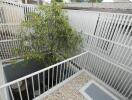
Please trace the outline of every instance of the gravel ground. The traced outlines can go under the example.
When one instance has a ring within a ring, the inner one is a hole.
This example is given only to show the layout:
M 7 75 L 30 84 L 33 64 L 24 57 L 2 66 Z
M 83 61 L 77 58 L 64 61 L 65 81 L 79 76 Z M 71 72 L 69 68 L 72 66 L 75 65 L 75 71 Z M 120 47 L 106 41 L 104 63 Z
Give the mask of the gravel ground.
M 91 77 L 88 76 L 88 74 L 83 72 L 84 73 L 82 73 L 78 76 L 74 78 L 74 79 L 70 81 L 66 84 L 57 90 L 55 91 L 51 94 L 40 100 L 86 100 L 83 96 L 79 91 L 84 85 L 85 84 L 90 80 L 91 80 Z

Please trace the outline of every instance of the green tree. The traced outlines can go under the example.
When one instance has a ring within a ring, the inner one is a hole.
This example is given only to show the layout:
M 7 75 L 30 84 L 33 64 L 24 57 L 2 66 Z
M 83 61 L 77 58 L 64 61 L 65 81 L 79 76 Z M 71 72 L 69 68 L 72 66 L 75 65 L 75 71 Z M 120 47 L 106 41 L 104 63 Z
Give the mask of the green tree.
M 34 60 L 40 63 L 45 64 L 45 66 L 48 66 L 57 62 L 61 60 L 63 57 L 66 58 L 70 57 L 77 53 L 80 49 L 80 47 L 82 40 L 81 35 L 72 28 L 69 23 L 68 18 L 62 9 L 62 5 L 57 4 L 54 0 L 51 4 L 52 5 L 43 5 L 39 6 L 37 10 L 34 12 L 28 14 L 27 16 L 29 20 L 23 22 L 23 28 L 21 33 L 22 40 L 21 45 L 23 49 L 20 49 L 16 50 L 19 55 L 21 51 L 22 52 L 24 60 L 28 61 L 30 60 Z

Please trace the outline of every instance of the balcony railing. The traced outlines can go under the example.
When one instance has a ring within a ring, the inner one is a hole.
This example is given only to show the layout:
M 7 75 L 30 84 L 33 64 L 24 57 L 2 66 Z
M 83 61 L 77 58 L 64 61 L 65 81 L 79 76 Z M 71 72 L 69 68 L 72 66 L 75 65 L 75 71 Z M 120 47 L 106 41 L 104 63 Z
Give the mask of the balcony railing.
M 59 83 L 65 80 L 69 77 L 76 73 L 80 70 L 84 69 L 88 71 L 89 73 L 95 77 L 100 81 L 101 81 L 108 85 L 107 86 L 109 89 L 110 87 L 112 91 L 118 95 L 122 96 L 122 98 L 132 99 L 131 98 L 131 82 L 132 82 L 131 78 L 132 72 L 128 72 L 117 65 L 105 59 L 90 51 L 88 51 L 81 54 L 66 60 L 56 64 L 49 67 L 36 72 L 21 78 L 14 81 L 6 84 L 0 87 L 0 89 L 6 89 L 7 92 L 9 89 L 9 94 L 10 94 L 13 100 L 16 100 L 16 97 L 14 96 L 18 95 L 17 96 L 18 99 L 20 96 L 20 100 L 25 100 L 25 97 L 28 100 L 35 97 L 38 96 L 48 90 L 57 85 L 59 85 Z M 25 96 L 22 91 L 23 91 L 23 88 L 21 87 L 25 87 L 26 93 L 26 97 Z M 17 91 L 18 94 L 17 94 L 14 93 L 14 91 Z M 35 93 L 36 89 L 38 92 L 38 94 Z
M 9 93 L 8 95 L 11 95 L 12 100 L 30 100 L 49 90 L 51 88 L 52 88 L 68 78 L 82 69 L 77 65 L 76 66 L 76 62 L 81 64 L 81 62 L 77 61 L 78 58 L 82 56 L 86 55 L 86 53 L 82 53 L 82 54 L 76 56 L 63 61 L 56 64 L 43 69 L 39 71 L 35 72 L 31 74 L 16 80 L 8 83 L 1 86 L 0 87 L 0 92 L 4 89 L 6 92 L 7 90 L 6 94 Z M 6 95 L 5 99 L 9 100 L 8 96 Z M 26 94 L 23 94 L 23 91 L 26 91 Z M 38 93 L 34 92 L 37 91 L 38 91 Z
M 100 12 L 95 12 L 79 10 L 68 10 L 68 14 L 70 23 L 76 30 L 83 33 L 84 41 L 83 50 L 87 52 L 85 52 L 61 62 L 31 74 L 4 85 L 0 87 L 1 91 L 5 91 L 6 97 L 10 97 L 15 100 L 15 95 L 13 91 L 18 91 L 17 97 L 21 100 L 25 100 L 24 98 L 30 99 L 36 97 L 55 86 L 69 77 L 76 73 L 80 70 L 84 69 L 99 81 L 103 83 L 115 93 L 121 96 L 123 100 L 131 100 L 132 98 L 132 46 L 132 14 L 127 14 Z M 13 53 L 11 49 L 14 48 L 18 48 L 20 42 L 17 36 L 22 19 L 27 20 L 29 19 L 23 16 L 30 11 L 34 11 L 35 7 L 21 4 L 19 4 L 22 13 L 16 14 L 13 16 L 17 17 L 23 15 L 18 21 L 12 19 L 10 20 L 4 21 L 1 22 L 0 25 L 1 36 L 0 41 L 1 57 L 3 62 L 16 57 Z M 9 11 L 8 14 L 12 18 L 13 13 L 11 9 L 13 5 L 8 4 L 10 5 L 10 7 L 5 5 L 1 8 L 0 12 L 2 20 L 4 20 L 6 13 L 3 13 L 4 8 L 8 8 Z M 21 86 L 24 86 L 26 89 L 26 96 L 24 97 L 22 93 L 22 89 Z M 38 89 L 38 93 L 34 92 Z M 6 33 L 8 35 L 2 35 Z M 44 88 L 39 88 L 42 86 Z M 10 99 L 6 98 L 8 100 Z

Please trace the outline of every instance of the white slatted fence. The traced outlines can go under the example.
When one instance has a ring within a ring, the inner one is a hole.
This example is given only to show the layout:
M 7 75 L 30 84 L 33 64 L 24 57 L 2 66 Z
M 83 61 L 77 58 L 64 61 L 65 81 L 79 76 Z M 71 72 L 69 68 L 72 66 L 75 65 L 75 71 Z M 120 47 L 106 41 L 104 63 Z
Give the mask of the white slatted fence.
M 72 10 L 74 11 L 68 11 L 73 14 L 71 15 L 73 16 L 69 15 L 71 25 L 80 32 L 84 33 L 83 34 L 84 40 L 84 47 L 83 45 L 84 50 L 89 51 L 90 55 L 89 53 L 87 60 L 84 65 L 88 72 L 92 73 L 95 76 L 111 87 L 113 88 L 124 96 L 130 99 L 132 99 L 132 46 L 132 14 L 128 14 L 110 13 L 105 13 L 84 11 L 80 11 Z M 89 27 L 89 25 L 91 25 L 94 27 Z M 91 17 L 91 18 L 88 17 L 92 16 Z
M 4 1 L 0 1 L 2 2 L 2 6 L 0 6 L 0 16 L 1 14 L 0 19 L 0 55 L 2 60 L 5 61 L 12 58 L 16 57 L 16 55 L 14 53 L 14 49 L 19 48 L 20 48 L 20 36 L 19 38 L 21 31 L 21 25 L 22 21 L 26 20 L 27 22 L 28 18 L 26 15 L 30 12 L 34 12 L 36 7 L 36 6 L 28 4 L 22 4 L 17 2 L 13 2 L 9 0 L 2 0 Z

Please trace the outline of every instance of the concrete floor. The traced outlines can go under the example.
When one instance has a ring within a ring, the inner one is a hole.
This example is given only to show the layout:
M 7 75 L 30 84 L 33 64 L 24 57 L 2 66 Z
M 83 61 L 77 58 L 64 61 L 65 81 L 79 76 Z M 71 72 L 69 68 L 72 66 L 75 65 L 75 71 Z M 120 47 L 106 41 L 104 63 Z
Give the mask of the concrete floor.
M 79 91 L 87 82 L 91 80 L 91 77 L 89 76 L 88 75 L 85 71 L 85 74 L 83 71 L 81 74 L 74 78 L 72 78 L 74 79 L 70 81 L 57 90 L 47 96 L 40 100 L 88 100 L 84 98 L 84 97 Z

